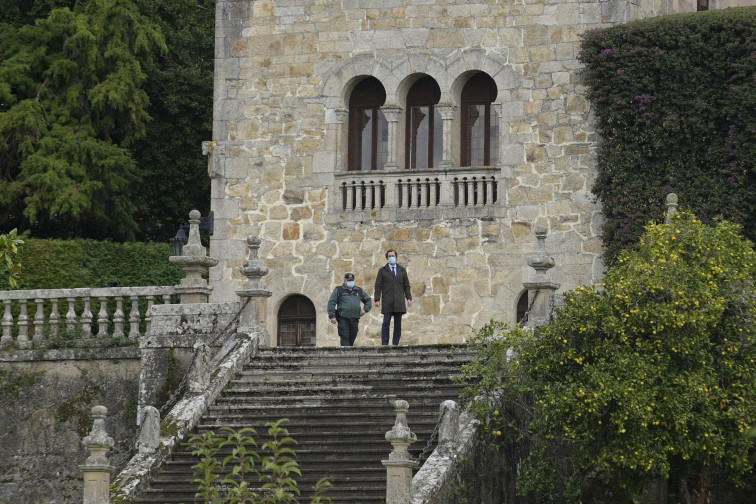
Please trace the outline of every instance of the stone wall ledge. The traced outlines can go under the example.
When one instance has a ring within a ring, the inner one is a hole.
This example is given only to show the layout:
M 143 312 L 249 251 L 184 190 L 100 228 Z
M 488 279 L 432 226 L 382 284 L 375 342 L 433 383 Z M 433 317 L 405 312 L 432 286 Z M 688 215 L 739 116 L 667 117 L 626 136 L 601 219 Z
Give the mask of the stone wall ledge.
M 24 362 L 57 361 L 85 360 L 90 361 L 140 359 L 141 355 L 141 349 L 135 346 L 127 347 L 95 347 L 81 348 L 47 349 L 22 350 L 0 351 L 0 362 Z
M 438 206 L 431 208 L 415 208 L 409 209 L 387 208 L 328 214 L 324 216 L 325 224 L 334 225 L 340 223 L 369 223 L 407 221 L 418 221 L 441 222 L 458 219 L 465 219 L 496 220 L 508 218 L 508 209 L 501 205 L 483 207 L 470 207 Z
M 0 300 L 22 300 L 45 299 L 84 298 L 113 297 L 120 296 L 124 297 L 139 296 L 155 296 L 172 295 L 175 290 L 175 286 L 141 286 L 139 287 L 113 287 L 91 288 L 55 289 L 14 290 L 4 291 L 0 291 Z

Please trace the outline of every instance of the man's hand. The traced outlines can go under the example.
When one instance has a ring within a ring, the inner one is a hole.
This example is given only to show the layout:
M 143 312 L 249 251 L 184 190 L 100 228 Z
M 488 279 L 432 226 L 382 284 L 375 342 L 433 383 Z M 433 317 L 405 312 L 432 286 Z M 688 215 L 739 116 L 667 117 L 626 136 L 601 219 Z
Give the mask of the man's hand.
M 376 307 L 381 307 L 381 302 L 379 301 L 375 301 L 375 303 L 374 303 Z
M 366 313 L 364 309 L 361 309 L 360 311 L 360 315 L 361 317 L 365 315 Z
M 407 300 L 407 306 L 410 307 L 411 307 L 412 303 L 412 300 Z
M 331 320 L 330 318 L 330 322 L 333 324 L 336 324 L 337 323 L 337 319 L 336 318 L 332 318 Z

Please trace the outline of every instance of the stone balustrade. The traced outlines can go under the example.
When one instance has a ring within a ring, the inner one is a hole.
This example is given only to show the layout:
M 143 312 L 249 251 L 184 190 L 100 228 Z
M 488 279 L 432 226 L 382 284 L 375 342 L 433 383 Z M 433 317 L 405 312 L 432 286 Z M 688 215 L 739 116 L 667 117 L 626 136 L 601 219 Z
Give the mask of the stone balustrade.
M 4 306 L 0 347 L 6 347 L 15 342 L 17 348 L 43 347 L 50 338 L 55 338 L 64 331 L 82 338 L 126 337 L 136 340 L 148 331 L 150 325 L 149 308 L 156 303 L 170 304 L 176 288 L 172 286 L 148 286 L 144 287 L 119 287 L 0 291 L 0 299 Z
M 347 218 L 350 214 L 361 215 L 366 211 L 374 213 L 373 217 L 391 219 L 395 218 L 396 211 L 406 211 L 420 214 L 424 211 L 438 212 L 448 208 L 453 212 L 457 210 L 477 210 L 494 208 L 499 200 L 499 186 L 500 170 L 490 167 L 479 168 L 382 171 L 378 172 L 345 172 L 334 175 L 337 188 L 336 206 Z

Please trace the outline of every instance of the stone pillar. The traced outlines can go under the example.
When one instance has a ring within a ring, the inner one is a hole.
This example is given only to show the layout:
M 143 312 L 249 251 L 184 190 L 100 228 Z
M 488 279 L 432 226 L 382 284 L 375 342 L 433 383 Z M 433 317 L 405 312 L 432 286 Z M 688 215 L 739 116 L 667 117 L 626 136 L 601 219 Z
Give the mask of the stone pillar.
M 261 263 L 258 257 L 258 251 L 262 240 L 255 236 L 248 236 L 246 241 L 249 251 L 248 261 L 240 270 L 248 279 L 242 290 L 235 291 L 240 298 L 243 308 L 240 315 L 238 328 L 238 332 L 249 332 L 259 326 L 264 326 L 267 307 L 267 299 L 273 293 L 261 287 L 261 278 L 268 274 L 268 268 Z
M 4 313 L 2 321 L 2 337 L 0 337 L 0 348 L 9 347 L 13 340 L 12 336 L 13 320 L 11 309 L 11 300 L 6 299 L 3 300 L 4 308 Z
M 502 134 L 504 126 L 503 121 L 503 108 L 501 103 L 493 103 L 491 107 L 492 112 L 496 114 L 499 131 L 499 135 L 497 139 L 496 162 L 491 164 L 500 167 L 504 158 L 504 152 L 505 144 L 502 140 Z M 495 154 L 492 151 L 491 155 Z
M 536 250 L 527 257 L 527 264 L 536 270 L 533 281 L 522 283 L 528 291 L 529 308 L 527 314 L 527 319 L 523 326 L 533 328 L 549 324 L 555 299 L 555 294 L 560 285 L 551 281 L 547 271 L 555 265 L 554 259 L 549 256 L 545 248 L 546 228 L 538 226 L 535 230 L 537 241 Z
M 212 290 L 202 275 L 208 268 L 218 264 L 219 260 L 207 256 L 205 247 L 201 245 L 199 226 L 201 214 L 196 210 L 192 210 L 189 215 L 189 222 L 190 226 L 187 244 L 183 247 L 182 256 L 169 256 L 169 261 L 180 266 L 184 271 L 186 276 L 175 289 L 180 296 L 181 304 L 207 303 L 209 295 Z
M 84 504 L 109 504 L 109 490 L 111 475 L 114 469 L 109 463 L 106 454 L 114 445 L 113 439 L 107 435 L 104 424 L 108 409 L 103 406 L 95 406 L 91 409 L 94 420 L 92 430 L 82 441 L 90 452 L 90 456 L 86 460 L 79 468 L 83 471 L 84 478 L 83 499 Z
M 665 223 L 669 223 L 672 217 L 676 211 L 678 206 L 678 196 L 674 193 L 669 193 L 666 198 L 667 214 L 665 219 Z
M 336 173 L 347 171 L 344 161 L 343 161 L 348 148 L 346 150 L 343 138 L 344 134 L 344 123 L 348 121 L 349 113 L 348 109 L 334 109 L 334 114 L 336 121 L 335 157 L 334 164 Z
M 138 439 L 138 447 L 139 453 L 152 453 L 158 448 L 160 440 L 160 414 L 158 409 L 152 406 L 146 406 L 142 408 L 141 412 L 139 425 L 141 426 Z
M 456 106 L 451 103 L 440 103 L 435 105 L 435 109 L 440 115 L 442 119 L 443 130 L 442 137 L 442 159 L 439 164 L 439 169 L 447 169 L 451 168 L 453 164 L 452 157 L 452 145 L 453 133 L 452 129 L 454 114 L 456 110 Z
M 447 400 L 440 405 L 440 417 L 437 448 L 439 454 L 444 455 L 449 455 L 453 450 L 458 440 L 459 422 L 459 406 L 455 401 Z
M 393 448 L 388 460 L 383 460 L 382 463 L 387 469 L 386 504 L 409 504 L 411 500 L 412 471 L 418 467 L 418 463 L 411 458 L 407 448 L 418 439 L 408 426 L 406 416 L 409 406 L 405 400 L 396 400 L 394 404 L 396 415 L 396 420 L 392 429 L 385 434 L 385 439 L 392 444 Z
M 388 135 L 387 160 L 383 168 L 388 171 L 397 170 L 399 167 L 397 159 L 398 141 L 397 130 L 398 132 L 398 124 L 402 111 L 401 107 L 393 105 L 386 105 L 381 108 L 387 121 L 388 127 Z

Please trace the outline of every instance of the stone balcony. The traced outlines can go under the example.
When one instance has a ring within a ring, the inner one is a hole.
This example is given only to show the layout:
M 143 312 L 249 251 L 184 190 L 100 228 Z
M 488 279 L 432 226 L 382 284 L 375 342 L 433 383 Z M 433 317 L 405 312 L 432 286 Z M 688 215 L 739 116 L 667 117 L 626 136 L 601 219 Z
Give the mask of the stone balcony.
M 500 170 L 495 167 L 479 167 L 475 168 L 461 168 L 337 173 L 334 177 L 334 189 L 330 195 L 332 212 L 325 219 L 330 222 L 394 221 L 476 217 L 480 218 L 504 216 L 506 211 L 502 189 L 499 184 L 501 179 Z

